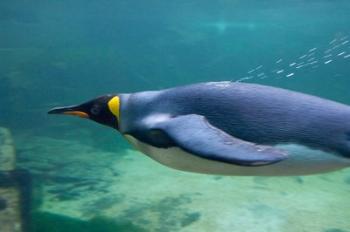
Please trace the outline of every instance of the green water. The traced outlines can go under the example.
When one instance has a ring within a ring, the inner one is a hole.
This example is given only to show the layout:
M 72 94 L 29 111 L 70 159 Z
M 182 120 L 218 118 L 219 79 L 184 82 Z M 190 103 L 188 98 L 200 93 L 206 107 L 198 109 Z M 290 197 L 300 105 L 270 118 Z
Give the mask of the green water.
M 119 93 L 158 89 L 203 81 L 237 80 L 286 88 L 350 104 L 350 13 L 350 2 L 343 0 L 335 1 L 317 0 L 313 1 L 291 0 L 282 1 L 186 0 L 171 1 L 153 0 L 149 1 L 119 0 L 35 1 L 1 0 L 0 8 L 0 126 L 9 128 L 14 136 L 17 152 L 17 166 L 29 170 L 34 177 L 33 231 L 128 231 L 306 231 L 339 232 L 350 231 L 350 169 L 327 174 L 304 177 L 226 177 L 186 173 L 164 167 L 131 148 L 119 134 L 108 128 L 72 117 L 50 117 L 45 113 L 53 106 L 79 103 L 105 93 Z

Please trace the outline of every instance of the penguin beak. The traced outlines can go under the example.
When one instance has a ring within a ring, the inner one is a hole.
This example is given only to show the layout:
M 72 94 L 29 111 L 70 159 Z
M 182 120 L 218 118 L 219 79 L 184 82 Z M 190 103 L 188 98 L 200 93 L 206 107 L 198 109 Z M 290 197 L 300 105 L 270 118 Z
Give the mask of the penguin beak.
M 79 104 L 78 106 L 74 106 L 60 107 L 56 107 L 48 111 L 48 114 L 61 114 L 77 116 L 83 118 L 89 118 L 89 115 L 80 108 L 82 108 Z

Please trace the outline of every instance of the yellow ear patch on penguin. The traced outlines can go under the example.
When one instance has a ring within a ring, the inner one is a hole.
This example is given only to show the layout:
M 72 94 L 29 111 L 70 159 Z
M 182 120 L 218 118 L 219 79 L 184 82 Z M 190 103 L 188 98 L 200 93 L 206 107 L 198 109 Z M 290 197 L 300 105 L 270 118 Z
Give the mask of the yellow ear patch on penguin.
M 120 100 L 118 96 L 116 96 L 112 98 L 108 103 L 109 110 L 113 113 L 112 114 L 116 116 L 119 122 L 120 112 Z

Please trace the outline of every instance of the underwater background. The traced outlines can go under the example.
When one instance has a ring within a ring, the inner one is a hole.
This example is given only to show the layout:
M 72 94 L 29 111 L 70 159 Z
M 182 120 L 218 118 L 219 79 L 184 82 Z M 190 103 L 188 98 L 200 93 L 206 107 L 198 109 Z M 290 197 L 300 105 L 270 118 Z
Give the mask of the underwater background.
M 33 177 L 32 231 L 58 232 L 65 231 L 265 231 L 291 232 L 300 231 L 341 232 L 350 231 L 350 169 L 326 174 L 303 177 L 225 177 L 181 172 L 164 167 L 136 151 L 115 131 L 88 121 L 70 117 L 47 116 L 46 111 L 54 106 L 76 104 L 107 93 L 123 93 L 158 89 L 205 81 L 242 81 L 282 87 L 350 104 L 350 2 L 346 0 L 289 0 L 283 1 L 269 0 L 189 0 L 165 1 L 107 0 L 45 1 L 1 0 L 0 8 L 0 126 L 10 129 L 14 138 L 17 156 L 17 167 L 29 170 Z

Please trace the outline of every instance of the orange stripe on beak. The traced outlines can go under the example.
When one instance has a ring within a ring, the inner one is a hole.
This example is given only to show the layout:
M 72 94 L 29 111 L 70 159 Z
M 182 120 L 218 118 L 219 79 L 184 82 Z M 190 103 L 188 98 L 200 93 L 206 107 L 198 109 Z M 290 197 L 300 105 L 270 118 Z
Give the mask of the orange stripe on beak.
M 64 112 L 62 113 L 66 115 L 70 115 L 77 116 L 83 118 L 89 118 L 89 115 L 87 113 L 80 111 L 66 111 L 68 112 Z

